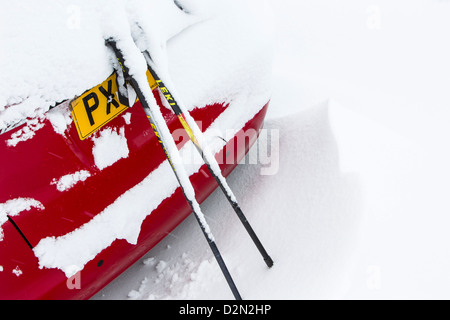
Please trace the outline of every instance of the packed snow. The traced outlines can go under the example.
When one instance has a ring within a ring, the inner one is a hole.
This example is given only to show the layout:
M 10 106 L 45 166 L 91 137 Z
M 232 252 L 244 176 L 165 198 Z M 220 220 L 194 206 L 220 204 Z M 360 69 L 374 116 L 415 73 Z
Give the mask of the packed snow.
M 220 249 L 244 298 L 249 299 L 281 299 L 342 298 L 357 299 L 448 298 L 450 254 L 448 231 L 450 206 L 447 200 L 450 180 L 448 139 L 450 135 L 447 123 L 449 118 L 450 47 L 445 40 L 449 26 L 450 1 L 330 1 L 272 0 L 270 4 L 277 31 L 273 94 L 266 125 L 268 135 L 274 128 L 279 134 L 279 146 L 269 138 L 269 152 L 279 151 L 279 170 L 273 175 L 261 175 L 264 164 L 249 165 L 248 160 L 234 171 L 228 180 L 248 218 L 275 261 L 274 269 L 267 268 L 220 191 L 216 191 L 202 206 Z M 230 292 L 192 216 L 141 260 L 95 297 L 102 299 L 233 299 Z
M 104 45 L 104 35 L 125 38 L 129 45 L 136 41 L 139 48 L 151 47 L 158 70 L 168 77 L 188 110 L 216 99 L 233 104 L 211 127 L 205 138 L 213 152 L 221 147 L 213 138 L 213 132 L 240 128 L 268 98 L 272 98 L 265 128 L 251 153 L 227 180 L 248 219 L 275 262 L 275 267 L 268 269 L 221 191 L 216 191 L 201 207 L 219 248 L 244 299 L 403 298 L 449 298 L 450 240 L 447 232 L 450 224 L 448 197 L 450 176 L 449 122 L 450 48 L 448 40 L 450 0 L 314 0 L 177 0 L 190 14 L 183 13 L 171 0 L 79 1 L 73 4 L 50 0 L 36 2 L 29 0 L 14 5 L 0 1 L 0 33 L 2 65 L 0 77 L 0 132 L 28 117 L 38 119 L 46 115 L 57 132 L 63 134 L 69 122 L 69 116 L 45 111 L 52 105 L 80 94 L 104 80 L 113 71 L 112 54 Z M 233 299 L 232 295 L 194 217 L 190 216 L 149 253 L 93 298 L 101 299 Z M 142 221 L 178 185 L 166 161 L 140 184 L 126 193 L 79 230 L 61 237 L 44 239 L 33 249 L 42 267 L 62 269 L 68 277 L 83 269 L 84 265 L 118 238 L 136 244 Z M 102 170 L 127 155 L 126 138 L 123 131 L 105 130 L 94 138 L 94 149 L 106 148 L 112 152 L 94 152 L 95 163 Z M 33 207 L 43 209 L 41 204 L 32 199 L 15 199 L 0 205 L 0 227 L 8 217 Z M 20 135 L 13 137 L 10 147 L 31 139 L 41 123 L 27 122 Z M 55 182 L 61 189 L 88 178 L 85 174 L 69 175 Z M 189 142 L 180 153 L 184 163 L 196 151 Z M 188 162 L 185 170 L 189 174 L 197 171 L 200 163 Z M 138 74 L 144 62 L 129 57 Z M 274 36 L 276 54 L 273 63 L 269 44 Z M 240 119 L 233 118 L 233 110 L 247 108 Z M 140 36 L 136 21 L 145 32 L 149 37 Z M 150 193 L 158 194 L 153 200 L 145 196 Z M 252 92 L 251 97 L 239 93 Z
M 122 127 L 118 132 L 116 130 L 108 128 L 99 132 L 98 136 L 93 137 L 94 144 L 92 152 L 94 157 L 95 165 L 101 170 L 102 170 L 112 165 L 121 159 L 129 157 L 129 150 L 126 137 L 125 136 L 125 128 Z
M 52 125 L 56 133 L 63 135 L 69 127 L 69 126 L 72 122 L 72 118 L 68 108 L 63 108 L 63 106 L 60 107 L 62 108 L 50 110 L 46 113 L 46 117 L 50 122 Z M 65 104 L 69 103 L 69 101 L 68 100 Z

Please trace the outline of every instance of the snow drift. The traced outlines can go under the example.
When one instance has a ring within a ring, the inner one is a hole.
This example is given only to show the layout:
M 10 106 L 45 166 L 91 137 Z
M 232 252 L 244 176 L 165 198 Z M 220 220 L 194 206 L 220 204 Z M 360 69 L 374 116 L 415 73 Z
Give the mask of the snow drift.
M 336 137 L 330 122 L 335 124 L 335 120 L 330 118 L 330 108 L 341 108 L 335 104 L 324 103 L 316 108 L 286 118 L 274 119 L 266 123 L 267 132 L 279 132 L 279 141 L 268 147 L 268 152 L 280 155 L 279 171 L 272 175 L 261 175 L 261 170 L 267 168 L 267 164 L 241 164 L 230 176 L 229 181 L 251 223 L 275 261 L 274 269 L 267 269 L 259 254 L 220 192 L 216 192 L 204 203 L 203 208 L 218 244 L 245 299 L 278 299 L 331 298 L 343 293 L 357 246 L 360 225 L 362 220 L 361 184 L 356 173 L 342 171 Z M 194 220 L 190 218 L 172 233 L 143 259 L 97 296 L 97 298 L 124 298 L 128 287 L 129 298 L 138 299 L 233 299 L 221 276 Z M 126 280 L 130 277 L 143 279 L 139 288 L 135 288 Z M 272 139 L 263 137 L 259 143 L 260 147 L 267 140 L 270 144 Z

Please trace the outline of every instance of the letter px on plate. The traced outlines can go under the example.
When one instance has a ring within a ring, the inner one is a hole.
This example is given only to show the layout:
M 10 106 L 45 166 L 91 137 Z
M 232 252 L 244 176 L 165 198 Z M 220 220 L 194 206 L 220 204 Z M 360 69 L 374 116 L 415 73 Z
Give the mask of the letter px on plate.
M 100 128 L 105 125 L 114 118 L 120 114 L 130 106 L 124 103 L 123 99 L 119 99 L 119 93 L 117 81 L 117 74 L 115 72 L 101 84 L 89 90 L 76 99 L 71 104 L 73 117 L 80 139 L 84 140 Z M 152 90 L 157 86 L 156 82 L 147 70 L 147 77 Z

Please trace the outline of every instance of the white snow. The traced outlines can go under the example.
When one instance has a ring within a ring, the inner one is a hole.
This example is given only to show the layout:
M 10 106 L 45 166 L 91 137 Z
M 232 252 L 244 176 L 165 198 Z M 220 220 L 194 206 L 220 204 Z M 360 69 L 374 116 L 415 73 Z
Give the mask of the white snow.
M 127 140 L 125 136 L 125 129 L 123 126 L 118 132 L 114 129 L 108 128 L 101 130 L 99 134 L 93 138 L 94 142 L 93 150 L 92 150 L 96 166 L 101 170 L 112 165 L 122 158 L 126 158 L 129 156 L 129 152 Z
M 12 273 L 18 277 L 20 277 L 23 273 L 23 272 L 18 265 L 16 268 L 12 270 Z
M 46 113 L 46 117 L 50 122 L 52 125 L 56 133 L 63 135 L 68 128 L 72 121 L 72 119 L 69 110 L 61 106 L 61 108 L 57 108 L 53 109 Z M 63 104 L 66 106 L 67 102 Z
M 4 223 L 8 221 L 8 216 L 14 217 L 20 214 L 21 212 L 30 210 L 32 208 L 37 208 L 43 210 L 44 208 L 42 204 L 38 201 L 34 199 L 28 198 L 18 198 L 16 199 L 11 199 L 4 203 L 0 203 L 0 241 L 2 241 L 4 236 L 2 226 Z
M 129 112 L 127 113 L 126 113 L 122 116 L 126 124 L 126 125 L 130 125 L 131 123 L 131 113 Z
M 174 173 L 182 189 L 184 195 L 190 204 L 194 213 L 197 217 L 208 240 L 213 242 L 214 238 L 207 223 L 195 196 L 195 191 L 189 179 L 189 175 L 186 170 L 176 144 L 174 140 L 150 88 L 148 82 L 146 74 L 147 70 L 147 64 L 139 48 L 135 44 L 130 35 L 123 34 L 121 29 L 118 35 L 116 32 L 107 36 L 116 39 L 116 45 L 118 49 L 123 55 L 125 61 L 124 63 L 130 75 L 135 81 L 143 97 L 142 99 L 147 102 L 148 108 L 144 108 L 147 115 L 152 122 L 152 126 L 159 136 L 162 145 L 168 157 Z M 150 52 L 154 51 L 151 47 Z
M 26 126 L 11 135 L 11 138 L 6 141 L 7 145 L 11 147 L 14 147 L 21 142 L 26 141 L 31 139 L 35 136 L 35 132 L 44 127 L 44 124 L 41 119 L 34 119 L 26 121 Z
M 257 82 L 235 82 L 236 75 L 243 80 L 249 73 L 257 77 L 268 72 L 261 60 L 266 58 L 265 49 L 256 61 L 249 63 L 249 55 L 253 56 L 256 49 L 251 43 L 256 40 L 261 44 L 268 41 L 264 38 L 256 39 L 266 24 L 250 11 L 245 17 L 238 8 L 246 5 L 246 1 L 231 0 L 226 3 L 219 1 L 188 1 L 187 6 L 193 14 L 186 15 L 170 1 L 148 0 L 116 1 L 100 0 L 95 2 L 84 0 L 66 4 L 55 0 L 46 0 L 42 2 L 23 1 L 18 7 L 0 3 L 0 20 L 7 28 L 1 28 L 1 44 L 6 50 L 1 51 L 2 61 L 8 61 L 0 75 L 0 130 L 27 117 L 31 118 L 41 115 L 51 106 L 65 99 L 70 99 L 99 84 L 113 72 L 111 52 L 104 47 L 104 36 L 122 35 L 123 40 L 130 36 L 130 29 L 137 35 L 135 22 L 137 21 L 151 39 L 136 39 L 142 48 L 151 48 L 158 65 L 168 67 L 178 90 L 183 98 L 187 108 L 206 105 L 213 96 L 220 100 L 227 100 L 240 93 L 242 84 L 262 93 L 261 100 L 267 99 L 270 87 Z M 247 28 L 242 30 L 239 25 L 231 22 L 247 19 Z M 217 39 L 215 32 L 225 28 L 230 31 Z M 177 34 L 187 28 L 182 38 Z M 186 51 L 186 42 L 191 44 Z
M 81 182 L 86 181 L 86 179 L 92 175 L 89 172 L 85 170 L 80 170 L 82 171 L 74 172 L 76 173 L 66 175 L 58 179 L 54 179 L 51 184 L 56 186 L 57 190 L 61 192 L 63 192 L 69 190 L 78 183 Z
M 61 101 L 81 94 L 87 89 L 96 85 L 106 79 L 105 75 L 112 72 L 110 64 L 104 57 L 105 53 L 98 22 L 102 14 L 102 10 L 98 10 L 98 3 L 94 4 L 90 1 L 80 1 L 76 4 L 64 3 L 54 0 L 49 0 L 38 3 L 33 1 L 23 1 L 19 4 L 12 6 L 3 0 L 0 4 L 1 38 L 2 49 L 1 54 L 2 61 L 8 61 L 4 65 L 0 77 L 0 128 L 23 118 L 41 115 L 51 106 Z M 103 1 L 100 5 L 106 7 L 109 1 Z

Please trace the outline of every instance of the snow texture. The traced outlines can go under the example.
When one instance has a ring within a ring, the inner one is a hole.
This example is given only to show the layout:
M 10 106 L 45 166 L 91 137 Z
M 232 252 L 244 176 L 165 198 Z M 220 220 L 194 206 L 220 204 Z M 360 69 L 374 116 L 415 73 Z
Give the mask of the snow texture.
M 252 165 L 244 163 L 235 170 L 228 180 L 250 222 L 275 261 L 274 269 L 268 270 L 219 191 L 214 193 L 202 206 L 220 249 L 244 298 L 251 299 L 448 299 L 450 257 L 448 192 L 450 188 L 449 114 L 450 46 L 444 39 L 449 28 L 450 3 L 446 1 L 399 0 L 389 1 L 346 0 L 342 1 L 323 0 L 319 1 L 271 0 L 271 10 L 277 29 L 277 49 L 274 69 L 274 90 L 265 129 L 279 130 L 279 142 L 268 149 L 280 151 L 278 174 L 261 176 L 262 164 Z M 233 299 L 231 294 L 207 247 L 203 243 L 194 220 L 190 217 L 139 262 L 97 295 L 94 299 Z M 165 262 L 165 269 L 155 268 L 161 260 Z
M 146 74 L 147 70 L 147 64 L 141 52 L 135 45 L 133 41 L 126 41 L 123 39 L 131 38 L 131 34 L 127 36 L 123 35 L 115 36 L 112 38 L 117 39 L 117 46 L 124 56 L 125 64 L 129 71 L 130 76 L 136 81 L 137 89 L 143 94 L 143 101 L 147 101 L 148 109 L 145 109 L 147 115 L 151 120 L 154 128 L 158 133 L 177 179 L 182 189 L 184 195 L 190 204 L 194 213 L 197 217 L 205 234 L 210 242 L 214 242 L 214 238 L 207 223 L 195 196 L 195 191 L 191 183 L 174 140 L 164 119 L 157 103 L 149 86 Z
M 261 61 L 266 55 L 249 64 L 248 56 L 255 54 L 261 46 L 253 46 L 254 40 L 261 44 L 268 41 L 260 35 L 266 24 L 250 11 L 244 17 L 247 2 L 233 0 L 226 3 L 222 1 L 187 1 L 185 5 L 192 14 L 183 13 L 172 1 L 148 0 L 112 1 L 106 0 L 92 1 L 82 0 L 72 4 L 49 0 L 38 3 L 27 0 L 16 6 L 0 2 L 0 21 L 8 28 L 0 28 L 2 47 L 8 49 L 0 52 L 3 61 L 8 61 L 0 75 L 0 130 L 23 119 L 37 117 L 59 102 L 80 95 L 86 90 L 99 84 L 113 72 L 112 54 L 104 45 L 104 37 L 116 36 L 131 42 L 130 31 L 137 35 L 136 21 L 151 40 L 138 39 L 141 49 L 150 48 L 157 65 L 169 70 L 173 80 L 188 109 L 200 107 L 212 102 L 228 101 L 240 92 L 242 84 L 232 80 L 238 77 L 245 79 L 250 74 L 256 78 L 266 71 Z M 262 87 L 261 83 L 246 81 L 244 85 L 250 89 L 262 92 L 261 99 L 267 99 L 271 86 Z M 129 58 L 132 65 L 139 65 L 139 56 L 136 51 L 134 62 Z M 232 23 L 246 20 L 247 29 L 242 32 L 242 23 Z M 230 30 L 220 37 L 216 37 L 222 30 Z M 183 29 L 183 37 L 178 36 Z
M 91 176 L 91 175 L 88 171 L 84 170 L 76 172 L 75 173 L 66 175 L 58 179 L 54 179 L 51 184 L 56 186 L 56 187 L 58 191 L 63 192 L 69 190 L 78 183 L 81 182 L 86 181 L 87 178 Z
M 117 131 L 110 128 L 105 129 L 100 131 L 99 136 L 93 138 L 94 142 L 93 150 L 92 150 L 96 166 L 101 170 L 102 170 L 112 165 L 122 158 L 127 158 L 129 155 L 129 151 L 127 141 L 125 135 L 125 130 L 122 126 L 118 133 Z
M 38 119 L 34 119 L 26 121 L 26 126 L 19 130 L 13 134 L 12 134 L 11 138 L 6 141 L 7 145 L 11 147 L 14 147 L 21 142 L 29 140 L 33 138 L 35 134 L 36 131 L 44 127 L 44 125 L 41 119 L 40 118 Z
M 13 217 L 19 215 L 21 212 L 30 210 L 32 208 L 36 208 L 42 210 L 44 209 L 43 205 L 39 201 L 29 198 L 20 198 L 16 199 L 9 200 L 4 203 L 0 203 L 0 241 L 2 241 L 4 236 L 2 228 L 1 228 L 4 223 L 8 221 L 8 216 Z

